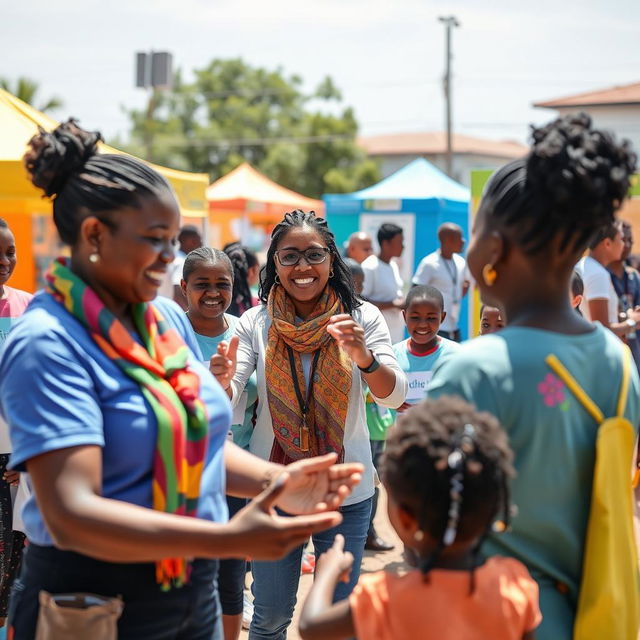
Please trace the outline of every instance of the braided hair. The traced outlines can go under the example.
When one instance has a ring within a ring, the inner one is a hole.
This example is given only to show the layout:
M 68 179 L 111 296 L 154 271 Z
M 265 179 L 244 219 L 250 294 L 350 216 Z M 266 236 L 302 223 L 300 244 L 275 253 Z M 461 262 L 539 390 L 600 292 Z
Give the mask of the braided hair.
M 224 252 L 228 257 L 231 263 L 233 270 L 233 283 L 232 302 L 227 312 L 238 317 L 248 309 L 252 307 L 253 302 L 248 281 L 248 275 L 249 265 L 245 250 L 239 242 L 236 242 L 225 245 Z
M 590 116 L 582 113 L 556 119 L 543 127 L 532 127 L 532 148 L 527 156 L 509 163 L 497 171 L 487 185 L 481 201 L 479 213 L 493 226 L 509 232 L 510 238 L 529 254 L 539 253 L 549 246 L 552 239 L 559 235 L 561 250 L 569 249 L 581 254 L 590 240 L 602 227 L 610 226 L 614 219 L 614 214 L 628 194 L 631 176 L 634 171 L 637 158 L 627 139 L 618 144 L 610 133 L 593 129 Z
M 268 300 L 269 294 L 276 281 L 275 253 L 282 238 L 294 227 L 309 227 L 318 233 L 326 244 L 333 258 L 333 275 L 329 277 L 329 282 L 340 299 L 346 313 L 350 314 L 362 304 L 355 293 L 354 285 L 350 270 L 340 255 L 336 245 L 334 235 L 329 228 L 325 219 L 316 216 L 315 211 L 305 212 L 299 209 L 286 214 L 281 222 L 276 225 L 271 235 L 271 242 L 267 254 L 266 265 L 261 269 L 259 294 L 260 300 L 266 304 Z
M 437 561 L 444 548 L 456 542 L 478 542 L 474 548 L 474 556 L 478 552 L 480 544 L 493 525 L 497 516 L 502 512 L 506 528 L 509 522 L 510 502 L 508 479 L 514 475 L 512 464 L 513 455 L 509 447 L 506 435 L 496 419 L 489 413 L 479 412 L 470 404 L 458 397 L 443 397 L 433 400 L 426 400 L 401 415 L 395 428 L 389 434 L 382 463 L 385 485 L 395 501 L 416 519 L 421 530 L 438 543 L 435 549 L 429 556 L 418 559 L 421 571 L 425 577 Z
M 110 216 L 113 211 L 128 208 L 139 208 L 145 198 L 176 201 L 172 189 L 163 177 L 140 160 L 126 155 L 98 154 L 97 145 L 102 138 L 99 132 L 88 132 L 80 128 L 74 119 L 69 119 L 50 133 L 41 128 L 29 143 L 30 148 L 25 155 L 24 160 L 33 184 L 42 190 L 47 197 L 53 197 L 53 219 L 63 243 L 73 246 L 77 243 L 81 222 L 93 214 L 110 227 L 115 226 Z

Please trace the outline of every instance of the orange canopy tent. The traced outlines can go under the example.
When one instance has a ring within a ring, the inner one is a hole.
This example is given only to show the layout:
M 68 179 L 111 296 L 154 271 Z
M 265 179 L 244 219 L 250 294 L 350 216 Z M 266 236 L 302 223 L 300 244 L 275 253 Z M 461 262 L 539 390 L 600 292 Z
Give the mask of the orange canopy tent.
M 10 283 L 14 287 L 30 291 L 35 289 L 38 270 L 42 270 L 59 251 L 57 235 L 51 220 L 52 200 L 42 198 L 42 193 L 29 182 L 22 160 L 28 142 L 40 126 L 47 130 L 52 130 L 57 126 L 57 122 L 4 90 L 0 88 L 0 217 L 6 219 L 16 238 L 18 262 Z M 205 194 L 209 180 L 207 175 L 184 172 L 150 164 L 173 185 L 184 220 L 197 223 L 207 216 Z M 100 152 L 120 154 L 121 152 L 104 144 L 100 144 Z
M 239 240 L 246 242 L 246 236 L 251 231 L 267 236 L 271 230 L 282 218 L 284 213 L 295 209 L 312 210 L 320 215 L 324 214 L 324 201 L 309 198 L 283 187 L 259 172 L 246 162 L 235 169 L 210 185 L 207 190 L 206 194 L 209 205 L 209 236 L 211 245 L 221 247 L 228 242 Z

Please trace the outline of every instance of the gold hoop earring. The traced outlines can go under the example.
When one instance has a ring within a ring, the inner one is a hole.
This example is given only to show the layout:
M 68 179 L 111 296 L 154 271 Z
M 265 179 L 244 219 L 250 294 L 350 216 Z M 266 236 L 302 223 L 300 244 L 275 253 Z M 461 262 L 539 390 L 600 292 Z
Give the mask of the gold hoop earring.
M 89 260 L 92 264 L 96 264 L 99 261 L 100 257 L 98 253 L 96 252 L 93 253 L 89 255 Z
M 483 268 L 482 272 L 482 276 L 484 281 L 487 286 L 491 287 L 495 282 L 497 278 L 497 272 L 494 267 L 494 266 L 490 264 L 486 264 Z

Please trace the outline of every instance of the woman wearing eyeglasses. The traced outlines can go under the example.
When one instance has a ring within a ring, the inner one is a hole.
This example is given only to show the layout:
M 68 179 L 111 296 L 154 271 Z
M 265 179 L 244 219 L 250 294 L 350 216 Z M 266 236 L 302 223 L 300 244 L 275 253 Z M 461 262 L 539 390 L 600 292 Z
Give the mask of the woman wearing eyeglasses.
M 338 527 L 313 536 L 316 556 L 329 549 L 337 532 L 345 535 L 345 548 L 355 556 L 349 582 L 339 584 L 335 600 L 346 598 L 357 581 L 368 528 L 374 484 L 374 475 L 365 415 L 364 386 L 368 386 L 379 406 L 398 408 L 405 399 L 407 382 L 394 357 L 386 324 L 378 309 L 356 297 L 350 272 L 337 251 L 334 238 L 325 221 L 311 212 L 295 211 L 286 215 L 273 231 L 266 264 L 261 273 L 260 297 L 263 304 L 246 312 L 236 326 L 236 335 L 228 345 L 223 343 L 211 360 L 211 369 L 235 404 L 254 369 L 258 378 L 258 414 L 249 450 L 260 457 L 282 463 L 331 452 L 337 453 L 340 460 L 364 463 L 365 469 L 361 483 L 346 500 L 342 509 L 343 521 Z M 302 547 L 298 547 L 280 562 L 253 562 L 255 609 L 249 639 L 285 639 L 295 604 L 300 572 Z

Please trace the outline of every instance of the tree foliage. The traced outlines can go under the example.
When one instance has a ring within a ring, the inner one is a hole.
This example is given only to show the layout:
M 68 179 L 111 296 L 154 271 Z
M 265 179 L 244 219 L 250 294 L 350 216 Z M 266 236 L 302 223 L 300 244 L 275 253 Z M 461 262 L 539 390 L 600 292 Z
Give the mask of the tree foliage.
M 39 86 L 37 82 L 25 77 L 19 77 L 12 83 L 8 78 L 0 78 L 0 87 L 42 112 L 47 112 L 63 107 L 63 103 L 61 99 L 55 96 L 43 102 L 37 102 L 37 95 L 39 91 Z
M 271 70 L 249 66 L 240 59 L 216 59 L 204 68 L 195 70 L 192 82 L 185 82 L 181 73 L 177 72 L 172 92 L 155 91 L 150 95 L 147 110 L 129 110 L 132 127 L 128 150 L 150 160 L 180 169 L 209 173 L 211 179 L 217 179 L 246 160 L 278 183 L 312 197 L 328 192 L 347 192 L 367 186 L 379 179 L 378 167 L 355 143 L 358 125 L 352 109 L 341 104 L 341 94 L 328 76 L 309 96 L 303 92 L 301 77 L 294 75 L 286 76 L 282 69 Z

